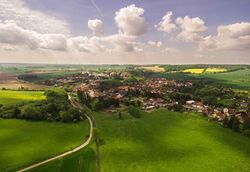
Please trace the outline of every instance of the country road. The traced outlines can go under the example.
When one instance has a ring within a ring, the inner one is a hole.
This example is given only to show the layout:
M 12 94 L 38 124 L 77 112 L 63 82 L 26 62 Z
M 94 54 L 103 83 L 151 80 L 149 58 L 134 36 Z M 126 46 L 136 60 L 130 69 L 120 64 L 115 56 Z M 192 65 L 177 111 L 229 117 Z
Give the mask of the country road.
M 93 122 L 91 118 L 87 115 L 84 112 L 84 114 L 86 117 L 89 123 L 90 127 L 89 132 L 89 136 L 87 140 L 82 144 L 72 150 L 65 152 L 61 154 L 48 159 L 40 162 L 38 163 L 33 164 L 23 169 L 17 171 L 20 172 L 24 172 L 32 169 L 47 163 L 55 160 L 66 156 L 76 152 L 82 149 L 87 146 L 88 146 L 91 141 L 92 137 L 93 126 Z M 68 96 L 71 103 L 74 107 L 78 108 L 81 113 L 82 111 L 80 105 L 73 101 L 70 95 Z

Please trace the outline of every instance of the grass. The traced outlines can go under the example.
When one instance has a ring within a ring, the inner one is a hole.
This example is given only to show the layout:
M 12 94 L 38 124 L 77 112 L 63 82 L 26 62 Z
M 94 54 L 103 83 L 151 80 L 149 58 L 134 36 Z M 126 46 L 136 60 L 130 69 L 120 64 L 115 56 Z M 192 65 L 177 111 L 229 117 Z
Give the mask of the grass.
M 68 156 L 55 161 L 49 163 L 37 168 L 31 170 L 29 171 L 36 172 L 67 172 L 71 171 L 86 172 L 95 172 L 96 170 L 95 152 L 92 148 L 88 147 L 90 148 L 86 148 L 78 152 Z
M 217 83 L 234 88 L 243 89 L 250 89 L 250 69 L 246 69 L 244 70 L 240 70 L 231 72 L 219 73 L 205 73 L 199 76 L 195 76 L 197 77 L 208 78 L 215 80 Z
M 157 78 L 161 77 L 159 78 L 174 79 L 179 80 L 186 79 L 190 79 L 194 78 L 194 77 L 187 74 L 178 72 L 174 73 L 171 73 L 167 72 L 165 73 L 153 73 L 148 77 L 153 78 Z
M 40 100 L 45 99 L 44 92 L 40 91 L 22 91 L 4 90 L 0 90 L 0 104 L 14 104 L 22 102 L 29 101 Z
M 0 119 L 0 148 L 1 152 L 0 157 L 0 172 L 11 171 L 15 171 L 32 163 L 37 162 L 66 151 L 81 144 L 85 139 L 88 132 L 88 126 L 87 121 L 75 124 L 56 123 L 44 122 L 31 122 L 23 120 L 12 120 Z
M 181 72 L 187 73 L 198 74 L 200 74 L 204 72 L 204 69 L 202 68 L 194 68 L 190 69 L 186 69 Z
M 164 110 L 159 110 L 154 112 L 145 114 L 141 119 L 127 118 L 123 120 L 117 120 L 117 114 L 111 114 L 96 113 L 95 116 L 99 127 L 103 133 L 106 144 L 101 147 L 101 154 L 103 171 L 114 172 L 153 172 L 157 171 L 162 172 L 174 171 L 183 172 L 204 171 L 202 172 L 218 171 L 222 171 L 246 172 L 250 170 L 250 139 L 242 135 L 220 126 L 216 123 L 208 122 L 207 119 L 196 115 L 171 112 Z

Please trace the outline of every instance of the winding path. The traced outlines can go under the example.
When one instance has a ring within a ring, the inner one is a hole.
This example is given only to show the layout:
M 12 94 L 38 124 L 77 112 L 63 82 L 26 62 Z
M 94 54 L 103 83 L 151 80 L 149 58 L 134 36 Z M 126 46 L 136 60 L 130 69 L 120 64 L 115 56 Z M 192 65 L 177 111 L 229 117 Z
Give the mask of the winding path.
M 84 112 L 84 114 L 86 117 L 89 123 L 90 127 L 89 132 L 89 136 L 87 140 L 82 144 L 72 150 L 66 152 L 61 154 L 48 159 L 40 162 L 38 163 L 36 163 L 25 168 L 18 171 L 19 172 L 24 172 L 32 169 L 47 163 L 55 160 L 66 156 L 76 152 L 84 148 L 89 145 L 92 139 L 93 123 L 92 119 L 87 115 Z M 71 103 L 74 107 L 78 108 L 81 113 L 82 111 L 82 109 L 80 105 L 76 102 L 74 102 L 74 99 L 73 101 L 70 95 L 68 97 Z

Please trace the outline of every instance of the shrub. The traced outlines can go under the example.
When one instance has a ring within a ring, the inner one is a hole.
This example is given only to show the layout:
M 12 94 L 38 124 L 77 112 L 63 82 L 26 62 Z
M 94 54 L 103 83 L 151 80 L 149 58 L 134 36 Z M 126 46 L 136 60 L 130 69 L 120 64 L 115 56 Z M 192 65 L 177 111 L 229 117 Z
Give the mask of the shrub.
M 134 106 L 130 105 L 128 108 L 128 113 L 132 116 L 136 118 L 140 118 L 141 116 L 140 110 Z
M 250 129 L 246 129 L 248 130 L 243 130 L 243 134 L 246 136 L 250 137 Z

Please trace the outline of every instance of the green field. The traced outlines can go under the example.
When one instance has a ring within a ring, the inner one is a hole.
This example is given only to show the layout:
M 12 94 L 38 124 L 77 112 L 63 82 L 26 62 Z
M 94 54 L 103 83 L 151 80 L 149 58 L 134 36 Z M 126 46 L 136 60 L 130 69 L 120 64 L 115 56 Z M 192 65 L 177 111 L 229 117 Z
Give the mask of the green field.
M 14 104 L 23 102 L 28 101 L 40 100 L 45 99 L 44 92 L 40 91 L 20 91 L 4 90 L 0 90 L 0 104 Z
M 216 123 L 208 122 L 207 119 L 199 116 L 171 112 L 164 110 L 160 110 L 145 115 L 140 119 L 133 119 L 117 120 L 117 115 L 95 114 L 96 119 L 99 126 L 103 133 L 106 144 L 101 149 L 101 155 L 104 172 L 152 172 L 158 171 L 159 172 L 176 171 L 180 172 L 207 171 L 233 171 L 246 172 L 250 170 L 250 139 L 242 135 L 220 126 Z
M 54 123 L 46 122 L 31 122 L 23 120 L 12 120 L 0 119 L 0 148 L 1 152 L 0 157 L 0 172 L 10 171 L 14 171 L 20 167 L 24 167 L 35 162 L 38 162 L 47 158 L 58 154 L 71 149 L 71 148 L 75 147 L 84 142 L 88 133 L 88 126 L 87 121 L 75 124 L 69 124 L 53 122 Z
M 42 166 L 29 171 L 36 172 L 80 172 L 94 172 L 96 171 L 96 167 L 95 152 L 92 148 L 86 148 L 76 153 L 60 159 L 49 163 Z
M 200 75 L 196 77 L 208 78 L 212 79 L 218 83 L 227 86 L 234 88 L 243 89 L 250 89 L 250 69 L 247 69 L 243 70 L 239 70 L 231 72 L 217 73 L 205 73 L 201 75 Z

